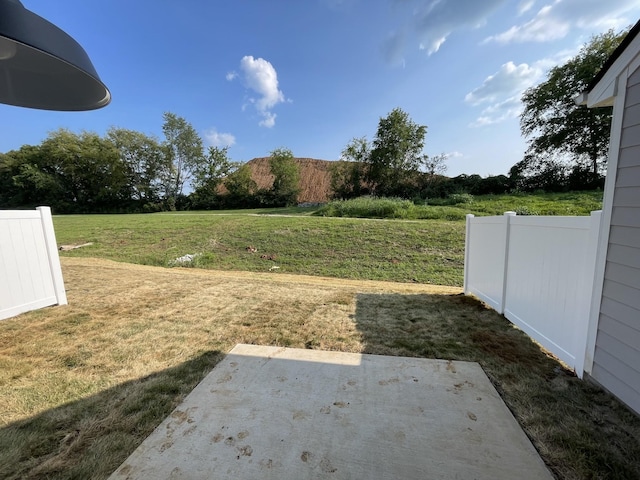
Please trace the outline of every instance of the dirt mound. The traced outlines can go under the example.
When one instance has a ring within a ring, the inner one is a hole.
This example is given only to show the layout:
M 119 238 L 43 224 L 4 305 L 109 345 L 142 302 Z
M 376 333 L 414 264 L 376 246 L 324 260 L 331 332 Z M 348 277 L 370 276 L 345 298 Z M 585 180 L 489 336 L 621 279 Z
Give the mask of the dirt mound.
M 331 179 L 330 168 L 333 162 L 324 160 L 305 158 L 295 158 L 295 162 L 300 166 L 300 185 L 301 191 L 297 201 L 300 203 L 323 203 L 328 201 L 331 194 Z M 274 178 L 270 171 L 269 160 L 268 156 L 267 157 L 255 158 L 247 162 L 251 169 L 253 179 L 259 188 L 266 189 L 272 186 Z

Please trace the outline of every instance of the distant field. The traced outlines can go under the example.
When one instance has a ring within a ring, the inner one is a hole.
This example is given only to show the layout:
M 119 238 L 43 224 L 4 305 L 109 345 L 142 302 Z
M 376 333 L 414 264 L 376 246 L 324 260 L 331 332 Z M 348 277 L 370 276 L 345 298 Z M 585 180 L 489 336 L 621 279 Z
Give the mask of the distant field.
M 65 256 L 96 257 L 131 263 L 169 267 L 175 265 L 175 260 L 185 255 L 198 255 L 187 266 L 211 269 L 246 271 L 265 271 L 344 278 L 426 283 L 441 285 L 462 286 L 463 277 L 464 243 L 464 218 L 467 213 L 482 215 L 500 214 L 510 209 L 522 214 L 588 215 L 590 211 L 600 208 L 600 192 L 582 192 L 573 194 L 512 195 L 476 197 L 462 196 L 433 202 L 444 204 L 420 206 L 427 219 L 407 221 L 354 218 L 331 218 L 311 216 L 318 208 L 299 208 L 125 215 L 86 215 L 54 216 L 58 244 L 83 244 L 92 241 L 93 245 L 61 254 Z
M 407 222 L 386 220 L 344 219 L 298 216 L 261 216 L 242 214 L 200 214 L 99 215 L 55 216 L 54 221 L 58 244 L 79 244 L 93 242 L 92 246 L 60 253 L 64 256 L 97 257 L 132 263 L 170 267 L 176 258 L 189 254 L 199 254 L 192 263 L 195 267 L 226 270 L 267 271 L 357 279 L 386 280 L 400 282 L 415 282 L 458 286 L 462 284 L 464 237 L 464 222 L 430 221 Z

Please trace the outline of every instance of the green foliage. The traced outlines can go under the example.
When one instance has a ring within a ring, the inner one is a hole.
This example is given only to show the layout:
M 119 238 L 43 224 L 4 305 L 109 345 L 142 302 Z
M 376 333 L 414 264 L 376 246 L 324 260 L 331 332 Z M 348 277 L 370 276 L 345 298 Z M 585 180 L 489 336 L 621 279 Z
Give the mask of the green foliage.
M 210 209 L 219 206 L 221 203 L 220 195 L 218 190 L 223 181 L 239 166 L 228 158 L 228 147 L 220 147 L 210 146 L 203 162 L 195 170 L 195 177 L 193 183 L 195 190 L 190 196 L 191 208 L 200 209 Z
M 424 158 L 423 151 L 427 127 L 416 123 L 411 120 L 408 114 L 399 108 L 395 108 L 385 117 L 380 119 L 377 132 L 372 146 L 366 178 L 371 186 L 372 193 L 379 195 L 396 195 L 405 193 L 407 182 L 417 174 Z
M 234 171 L 225 178 L 224 184 L 228 192 L 224 200 L 226 206 L 233 208 L 244 206 L 244 207 L 253 202 L 254 195 L 257 191 L 257 186 L 251 175 L 251 168 L 246 164 L 242 164 Z
M 161 179 L 168 178 L 172 169 L 166 149 L 163 149 L 157 139 L 136 131 L 121 128 L 111 127 L 107 133 L 107 139 L 113 143 L 118 152 L 121 161 L 127 170 L 130 193 L 133 200 L 143 203 L 156 203 L 161 200 L 163 192 L 166 188 L 161 184 Z
M 525 195 L 521 194 L 473 196 L 468 194 L 452 194 L 444 199 L 429 199 L 427 205 L 417 205 L 410 201 L 396 198 L 384 198 L 362 197 L 350 200 L 330 202 L 316 211 L 314 215 L 340 217 L 406 219 L 410 220 L 423 219 L 462 220 L 470 213 L 478 216 L 501 215 L 507 211 L 515 211 L 522 215 L 589 215 L 591 212 L 602 208 L 602 191 L 593 192 L 545 193 Z
M 283 148 L 279 148 L 271 151 L 269 160 L 271 172 L 274 176 L 274 182 L 271 190 L 273 206 L 291 206 L 297 204 L 297 197 L 300 191 L 300 170 L 294 159 L 293 153 L 289 149 Z
M 30 208 L 40 205 L 50 205 L 56 213 L 155 211 L 188 207 L 191 201 L 182 192 L 187 181 L 191 181 L 191 185 L 212 191 L 222 175 L 229 170 L 225 149 L 210 149 L 208 156 L 203 155 L 201 140 L 191 125 L 182 118 L 166 112 L 163 130 L 167 140 L 162 144 L 155 138 L 136 131 L 112 127 L 103 138 L 93 132 L 75 133 L 65 129 L 54 131 L 38 146 L 25 145 L 18 150 L 0 154 L 0 208 Z
M 353 199 L 332 201 L 319 209 L 315 214 L 319 216 L 338 217 L 403 219 L 407 220 L 424 219 L 457 220 L 465 219 L 465 212 L 446 207 L 433 207 L 416 205 L 411 201 L 399 198 L 381 197 L 370 197 L 366 196 Z
M 625 36 L 628 30 L 618 33 L 611 30 L 603 34 L 592 37 L 590 41 L 582 47 L 578 54 L 563 65 L 552 68 L 544 82 L 525 91 L 523 97 L 524 109 L 520 119 L 521 131 L 527 137 L 529 146 L 524 159 L 512 169 L 512 176 L 538 176 L 540 180 L 557 181 L 558 177 L 563 175 L 562 167 L 569 165 L 586 166 L 590 171 L 593 179 L 597 179 L 598 175 L 605 165 L 609 141 L 612 111 L 610 107 L 590 109 L 575 104 L 574 96 L 585 90 L 590 82 L 600 70 L 607 59 Z
M 474 203 L 474 196 L 468 193 L 453 193 L 443 199 L 437 199 L 427 201 L 431 205 L 469 205 Z
M 333 163 L 331 169 L 331 188 L 333 198 L 342 199 L 354 198 L 368 193 L 368 188 L 365 182 L 366 170 L 370 157 L 370 147 L 365 137 L 361 137 L 352 139 L 342 152 L 340 161 Z
M 364 137 L 352 139 L 342 152 L 341 159 L 343 163 L 337 164 L 332 171 L 332 189 L 334 198 L 353 198 L 368 193 L 381 196 L 400 196 L 409 198 L 415 195 L 419 187 L 417 179 L 421 176 L 420 167 L 426 167 L 432 171 L 425 175 L 432 177 L 443 170 L 445 155 L 436 157 L 429 163 L 429 157 L 422 153 L 427 127 L 413 122 L 407 113 L 396 107 L 386 117 L 380 118 L 376 136 L 371 146 Z
M 166 182 L 167 186 L 166 196 L 175 200 L 179 195 L 183 194 L 184 186 L 193 180 L 205 161 L 202 140 L 192 125 L 183 118 L 169 112 L 163 114 L 164 122 L 162 129 L 165 136 L 164 146 L 167 150 L 172 167 L 169 177 Z

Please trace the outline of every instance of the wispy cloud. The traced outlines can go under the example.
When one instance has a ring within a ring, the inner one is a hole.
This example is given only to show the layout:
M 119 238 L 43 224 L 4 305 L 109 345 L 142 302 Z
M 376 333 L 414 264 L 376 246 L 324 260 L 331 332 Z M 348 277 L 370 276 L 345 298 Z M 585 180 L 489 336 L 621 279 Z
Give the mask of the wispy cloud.
M 226 133 L 218 132 L 216 128 L 213 127 L 204 133 L 205 140 L 207 143 L 209 145 L 217 147 L 229 147 L 233 146 L 236 142 L 235 136 L 230 133 Z
M 541 7 L 528 21 L 514 26 L 501 33 L 487 37 L 483 43 L 493 42 L 503 44 L 518 42 L 548 42 L 563 38 L 574 28 L 592 31 L 596 29 L 601 30 L 611 28 L 618 29 L 623 27 L 635 20 L 624 16 L 639 5 L 636 0 L 547 0 L 547 4 Z M 524 1 L 520 5 L 520 12 L 525 13 L 532 9 L 534 2 Z
M 541 59 L 530 65 L 525 63 L 517 65 L 511 61 L 502 65 L 499 70 L 485 79 L 481 85 L 465 95 L 465 102 L 473 107 L 484 106 L 478 118 L 469 125 L 473 127 L 480 127 L 500 123 L 508 119 L 515 118 L 521 114 L 523 106 L 521 100 L 522 95 L 526 89 L 535 85 L 543 79 L 547 71 L 552 67 L 563 63 L 575 55 L 576 51 L 564 50 L 552 56 Z
M 521 92 L 536 82 L 541 77 L 543 73 L 541 69 L 524 63 L 517 65 L 510 61 L 502 65 L 497 72 L 487 77 L 480 86 L 468 93 L 465 97 L 465 102 L 475 106 L 481 104 L 492 103 L 505 96 L 511 96 Z
M 504 4 L 505 0 L 441 0 L 428 2 L 416 11 L 415 24 L 420 40 L 420 48 L 424 50 L 430 55 L 437 52 L 451 34 L 458 30 L 480 27 L 485 24 L 488 18 L 500 5 Z
M 471 127 L 481 127 L 490 125 L 500 123 L 508 119 L 517 118 L 521 113 L 523 108 L 520 95 L 515 95 L 499 102 L 490 105 L 485 108 L 477 119 L 470 124 Z
M 518 15 L 520 16 L 532 9 L 535 4 L 535 0 L 522 0 L 519 5 L 518 8 Z
M 285 101 L 285 97 L 282 91 L 279 90 L 277 72 L 271 63 L 262 58 L 255 58 L 252 56 L 246 56 L 241 59 L 240 66 L 241 75 L 235 72 L 231 72 L 226 75 L 227 80 L 233 80 L 241 76 L 245 86 L 259 96 L 255 97 L 250 97 L 249 101 L 255 108 L 257 112 L 262 118 L 258 125 L 270 128 L 275 125 L 276 114 L 271 111 L 276 105 Z
M 430 55 L 436 53 L 446 41 L 448 37 L 456 32 L 479 27 L 485 24 L 490 16 L 500 5 L 505 4 L 507 0 L 392 0 L 396 12 L 404 12 L 405 20 L 400 27 L 390 33 L 383 42 L 382 49 L 383 55 L 390 64 L 402 64 L 404 49 L 413 44 Z

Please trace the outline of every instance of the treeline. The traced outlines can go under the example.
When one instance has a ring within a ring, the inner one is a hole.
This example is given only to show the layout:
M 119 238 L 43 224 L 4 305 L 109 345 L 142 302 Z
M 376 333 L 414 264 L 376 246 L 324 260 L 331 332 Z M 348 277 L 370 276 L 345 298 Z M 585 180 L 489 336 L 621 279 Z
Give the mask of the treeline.
M 445 177 L 447 154 L 429 156 L 423 153 L 427 127 L 414 123 L 406 112 L 396 108 L 386 117 L 380 119 L 375 138 L 371 143 L 365 137 L 353 139 L 342 152 L 341 161 L 335 163 L 332 169 L 332 194 L 334 199 L 350 199 L 368 195 L 378 197 L 393 197 L 407 199 L 420 203 L 436 198 L 446 198 L 452 195 L 462 194 L 481 195 L 539 191 L 560 192 L 575 190 L 591 190 L 604 187 L 604 177 L 597 171 L 581 162 L 540 161 L 530 155 L 512 167 L 508 175 L 489 176 L 484 178 L 479 175 L 461 175 L 451 178 Z
M 275 178 L 272 188 L 258 190 L 248 166 L 229 159 L 227 148 L 210 147 L 205 151 L 202 140 L 192 126 L 183 118 L 171 113 L 165 113 L 163 127 L 164 140 L 123 128 L 111 128 L 104 137 L 92 132 L 76 133 L 63 129 L 52 132 L 39 146 L 25 145 L 19 149 L 0 155 L 0 208 L 32 208 L 39 205 L 50 205 L 56 213 L 91 213 L 150 212 L 168 210 L 232 208 L 250 206 L 284 206 L 294 204 L 298 195 L 299 173 L 291 152 L 286 149 L 277 149 L 271 152 L 270 165 Z M 226 189 L 225 195 L 220 193 L 220 185 L 224 182 Z
M 593 190 L 604 186 L 612 111 L 610 107 L 589 109 L 576 104 L 574 99 L 577 94 L 584 91 L 628 33 L 628 28 L 618 32 L 611 30 L 590 39 L 572 59 L 550 70 L 545 81 L 525 91 L 522 97 L 523 111 L 520 117 L 521 132 L 529 144 L 523 159 L 514 165 L 508 174 L 483 178 L 477 175 L 463 175 L 453 178 L 444 177 L 446 155 L 430 157 L 422 153 L 427 127 L 414 124 L 407 114 L 397 109 L 380 121 L 374 141 L 370 143 L 364 138 L 356 138 L 349 143 L 341 155 L 344 162 L 335 166 L 332 183 L 335 197 L 346 199 L 368 194 L 378 196 L 392 196 L 416 200 L 444 197 L 454 194 L 498 194 L 516 191 L 536 191 L 559 192 L 573 190 Z

